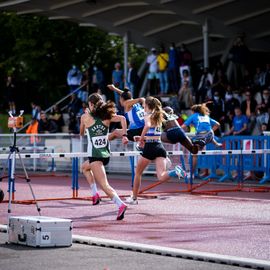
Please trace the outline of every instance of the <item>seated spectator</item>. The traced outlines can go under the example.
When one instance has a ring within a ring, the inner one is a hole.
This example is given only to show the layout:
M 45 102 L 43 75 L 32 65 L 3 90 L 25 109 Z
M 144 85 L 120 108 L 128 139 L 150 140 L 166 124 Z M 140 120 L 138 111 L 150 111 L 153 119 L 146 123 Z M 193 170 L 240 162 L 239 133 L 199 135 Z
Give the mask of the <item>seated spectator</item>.
M 234 115 L 234 111 L 236 107 L 240 107 L 240 103 L 238 99 L 234 98 L 231 88 L 231 87 L 228 86 L 225 96 L 225 104 L 224 102 L 225 109 L 225 120 L 224 122 L 230 126 L 232 125 L 232 123 Z M 226 130 L 226 127 L 225 128 Z
M 57 125 L 57 132 L 62 132 L 62 128 L 64 125 L 64 121 L 63 116 L 58 106 L 59 105 L 55 105 L 52 109 L 50 114 L 49 115 L 49 119 Z
M 268 90 L 267 88 L 263 90 L 262 95 L 260 92 L 261 99 L 260 97 L 261 102 L 259 104 L 258 102 L 257 108 L 262 108 L 262 107 L 266 109 L 266 112 L 267 110 L 270 114 L 270 93 L 269 88 Z
M 238 107 L 236 107 L 235 110 L 235 115 L 233 119 L 232 127 L 230 129 L 225 135 L 247 135 L 248 125 L 248 117 L 247 119 L 246 115 L 243 115 L 241 109 Z
M 261 134 L 261 130 L 262 124 L 270 122 L 269 121 L 269 114 L 267 110 L 267 108 L 263 107 L 258 107 L 256 110 L 256 135 L 260 135 Z
M 38 122 L 38 133 L 56 133 L 57 131 L 57 126 L 55 122 L 50 119 L 48 119 L 46 113 L 43 111 L 41 111 L 40 114 L 40 120 Z
M 248 131 L 250 134 L 252 133 L 255 126 L 256 120 L 255 113 L 257 105 L 257 104 L 256 100 L 252 98 L 250 90 L 246 90 L 245 95 L 245 99 L 241 104 L 241 109 L 243 113 L 244 114 L 245 114 L 249 121 L 248 126 Z
M 192 92 L 188 85 L 188 81 L 185 81 L 183 85 L 180 89 L 178 93 L 178 97 L 179 105 L 181 111 L 185 111 L 187 110 L 190 112 L 186 112 L 189 116 L 191 113 L 190 107 L 191 108 L 193 104 Z

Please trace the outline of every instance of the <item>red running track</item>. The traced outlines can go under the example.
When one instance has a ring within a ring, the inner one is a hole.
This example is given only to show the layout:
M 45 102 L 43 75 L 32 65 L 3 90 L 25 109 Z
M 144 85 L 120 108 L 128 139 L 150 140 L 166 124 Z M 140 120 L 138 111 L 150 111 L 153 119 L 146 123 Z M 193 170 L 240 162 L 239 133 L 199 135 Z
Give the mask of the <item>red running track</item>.
M 100 205 L 92 206 L 91 202 L 83 200 L 68 200 L 39 202 L 42 215 L 72 219 L 74 226 L 73 233 L 82 235 L 148 244 L 192 250 L 266 260 L 270 260 L 270 192 L 253 193 L 247 192 L 232 192 L 221 194 L 217 196 L 206 195 L 174 194 L 165 194 L 155 199 L 139 199 L 139 205 L 129 206 L 123 221 L 116 221 L 117 207 L 105 198 Z M 57 176 L 59 177 L 32 177 L 31 180 L 34 191 L 37 198 L 71 197 L 70 177 Z M 113 187 L 122 195 L 130 195 L 130 176 L 124 176 L 108 175 L 109 179 Z M 35 205 L 12 204 L 12 215 L 38 215 Z M 23 199 L 31 199 L 31 194 L 28 186 L 23 179 L 16 179 L 16 200 Z M 186 188 L 183 184 L 167 183 L 160 186 L 154 190 L 182 190 Z M 7 224 L 7 203 L 1 203 L 0 208 L 0 224 Z M 86 181 L 80 178 L 80 196 L 89 196 L 90 194 Z M 6 191 L 7 185 L 5 180 L 0 186 Z M 217 188 L 217 185 L 209 185 L 206 189 Z M 145 181 L 144 186 L 151 182 Z

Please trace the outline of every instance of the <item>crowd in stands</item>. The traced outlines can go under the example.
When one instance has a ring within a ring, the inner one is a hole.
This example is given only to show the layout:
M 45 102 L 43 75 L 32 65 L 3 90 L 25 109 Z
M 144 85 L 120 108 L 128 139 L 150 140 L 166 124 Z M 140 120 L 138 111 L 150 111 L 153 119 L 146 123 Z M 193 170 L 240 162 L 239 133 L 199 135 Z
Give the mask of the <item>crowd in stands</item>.
M 250 52 L 244 43 L 243 37 L 237 37 L 229 53 L 225 68 L 220 60 L 208 68 L 201 69 L 201 75 L 195 74 L 194 64 L 192 54 L 184 44 L 177 48 L 173 42 L 167 51 L 163 45 L 158 49 L 152 48 L 146 60 L 147 64 L 147 86 L 146 95 L 159 97 L 163 104 L 171 106 L 178 115 L 180 122 L 192 113 L 190 109 L 192 105 L 206 102 L 211 112 L 211 117 L 222 124 L 216 135 L 259 135 L 266 130 L 270 130 L 269 114 L 270 110 L 270 61 L 262 65 L 249 67 Z M 121 64 L 118 62 L 112 67 L 111 78 L 105 80 L 105 76 L 99 66 L 95 64 L 91 67 L 78 67 L 73 65 L 67 73 L 67 82 L 70 92 L 70 99 L 64 110 L 55 105 L 50 112 L 46 113 L 36 104 L 32 102 L 32 124 L 38 125 L 38 133 L 45 133 L 66 132 L 78 134 L 80 117 L 87 106 L 88 95 L 96 92 L 103 95 L 104 100 L 113 99 L 117 104 L 119 113 L 123 113 L 119 101 L 119 95 L 108 90 L 106 85 L 112 83 L 120 89 L 129 88 L 135 98 L 138 97 L 140 88 L 143 78 L 139 78 L 135 63 L 130 61 L 126 78 Z M 8 76 L 6 82 L 6 96 L 9 109 L 15 113 L 16 107 L 14 100 L 14 93 L 15 85 L 12 77 Z M 68 114 L 68 119 L 64 119 L 63 113 Z M 165 102 L 163 97 L 169 97 Z

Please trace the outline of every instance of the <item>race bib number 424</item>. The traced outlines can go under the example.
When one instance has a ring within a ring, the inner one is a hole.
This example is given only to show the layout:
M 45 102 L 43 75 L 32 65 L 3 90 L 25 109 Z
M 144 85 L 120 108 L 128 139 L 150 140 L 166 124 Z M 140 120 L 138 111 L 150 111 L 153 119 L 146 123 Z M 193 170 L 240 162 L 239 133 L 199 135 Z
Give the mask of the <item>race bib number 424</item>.
M 99 137 L 94 137 L 92 138 L 93 144 L 95 148 L 103 148 L 107 146 L 107 136 L 97 136 Z

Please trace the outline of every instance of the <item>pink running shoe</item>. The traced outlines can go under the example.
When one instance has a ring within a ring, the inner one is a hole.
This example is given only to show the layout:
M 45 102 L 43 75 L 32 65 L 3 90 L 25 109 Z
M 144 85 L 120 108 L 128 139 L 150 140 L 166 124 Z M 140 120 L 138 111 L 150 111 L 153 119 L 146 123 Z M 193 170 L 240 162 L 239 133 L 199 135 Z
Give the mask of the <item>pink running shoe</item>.
M 101 199 L 98 192 L 97 194 L 96 192 L 96 195 L 92 196 L 92 201 L 93 205 L 96 205 L 100 203 Z
M 124 219 L 124 214 L 127 208 L 127 207 L 128 206 L 123 203 L 119 208 L 117 218 L 117 220 L 121 220 Z

